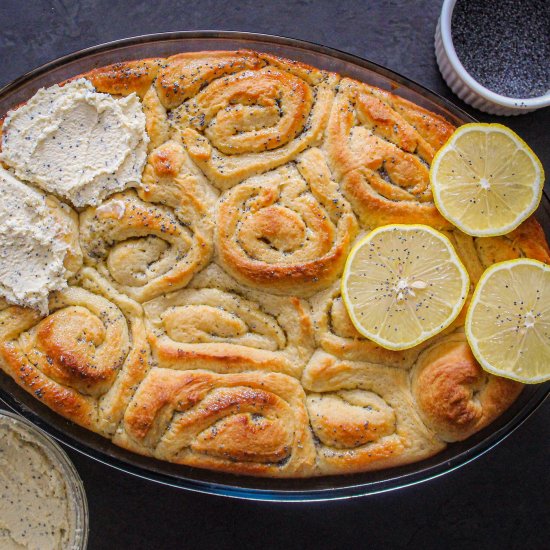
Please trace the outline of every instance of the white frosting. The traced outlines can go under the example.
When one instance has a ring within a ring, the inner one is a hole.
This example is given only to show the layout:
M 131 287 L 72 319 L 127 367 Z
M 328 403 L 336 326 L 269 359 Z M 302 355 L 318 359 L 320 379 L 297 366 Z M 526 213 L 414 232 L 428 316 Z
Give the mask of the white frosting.
M 113 200 L 109 202 L 104 204 L 103 204 L 96 209 L 96 215 L 103 218 L 107 217 L 108 218 L 122 219 L 125 213 L 126 208 L 125 203 L 121 200 Z
M 50 291 L 62 289 L 67 286 L 65 275 L 64 260 L 68 246 L 60 237 L 66 230 L 51 213 L 47 207 L 45 195 L 21 182 L 6 170 L 0 167 L 0 295 L 6 298 L 9 303 L 39 309 L 43 314 L 48 312 L 48 295 Z
M 146 161 L 148 137 L 145 130 L 145 117 L 138 96 L 134 93 L 118 100 L 109 95 L 96 92 L 92 84 L 86 79 L 79 79 L 61 87 L 56 85 L 46 89 L 41 89 L 25 104 L 8 114 L 3 126 L 2 145 L 2 159 L 22 179 L 33 183 L 45 190 L 70 201 L 77 207 L 100 204 L 101 200 L 113 193 L 140 183 L 142 171 Z
M 29 434 L 15 426 L 0 423 L 0 548 L 7 550 L 57 550 L 69 547 L 70 525 L 71 527 L 67 485 L 61 471 L 44 450 L 42 444 Z

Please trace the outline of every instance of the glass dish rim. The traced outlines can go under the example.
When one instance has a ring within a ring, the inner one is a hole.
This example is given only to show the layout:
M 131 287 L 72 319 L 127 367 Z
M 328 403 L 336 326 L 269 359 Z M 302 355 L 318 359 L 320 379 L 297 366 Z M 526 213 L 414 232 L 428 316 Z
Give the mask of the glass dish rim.
M 493 424 L 475 435 L 484 437 L 479 442 L 446 460 L 442 459 L 436 465 L 426 466 L 426 461 L 414 462 L 410 467 L 418 466 L 417 470 L 400 476 L 398 467 L 382 470 L 389 473 L 389 479 L 366 482 L 353 482 L 353 478 L 369 473 L 334 476 L 341 480 L 350 480 L 344 486 L 309 489 L 288 490 L 277 488 L 278 479 L 252 478 L 230 474 L 219 474 L 225 482 L 211 482 L 199 477 L 209 477 L 210 471 L 180 466 L 182 470 L 195 472 L 193 478 L 171 475 L 137 465 L 143 458 L 113 445 L 108 440 L 104 439 L 122 459 L 81 441 L 58 426 L 64 418 L 54 413 L 58 418 L 56 427 L 35 412 L 42 404 L 30 396 L 10 379 L 21 399 L 29 396 L 34 401 L 31 407 L 25 405 L 12 394 L 0 386 L 0 401 L 48 434 L 77 452 L 113 468 L 147 480 L 189 491 L 249 500 L 288 502 L 321 501 L 345 499 L 388 492 L 413 485 L 439 477 L 464 465 L 483 455 L 517 429 L 544 401 L 550 391 L 550 383 L 540 385 L 516 414 L 499 428 L 493 427 L 492 433 L 485 434 Z M 163 41 L 191 39 L 249 41 L 291 47 L 325 55 L 341 62 L 346 62 L 377 74 L 427 98 L 458 120 L 475 121 L 473 117 L 450 101 L 413 80 L 378 64 L 355 55 L 308 41 L 265 34 L 234 31 L 201 30 L 197 31 L 178 31 L 135 36 L 88 47 L 50 61 L 20 76 L 0 89 L 0 98 L 35 78 L 74 61 L 129 46 L 140 46 Z M 260 481 L 273 484 L 275 488 L 263 489 L 239 486 L 239 480 Z M 99 436 L 77 426 L 74 431 L 84 430 L 84 439 Z M 550 199 L 544 191 L 545 208 L 550 212 Z M 123 456 L 127 453 L 133 458 L 133 463 Z M 283 480 L 299 484 L 305 480 Z M 325 480 L 329 478 L 307 478 L 307 480 Z

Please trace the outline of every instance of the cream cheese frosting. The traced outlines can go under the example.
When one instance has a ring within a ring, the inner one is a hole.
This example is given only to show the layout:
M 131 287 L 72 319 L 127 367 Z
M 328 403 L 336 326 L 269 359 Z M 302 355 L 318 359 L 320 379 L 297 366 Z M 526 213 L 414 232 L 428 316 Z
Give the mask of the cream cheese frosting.
M 25 104 L 8 114 L 3 127 L 1 159 L 22 179 L 71 202 L 76 207 L 99 204 L 108 195 L 139 183 L 146 158 L 149 139 L 145 130 L 145 116 L 138 96 L 134 93 L 122 98 L 117 99 L 108 94 L 98 93 L 88 80 L 82 78 L 60 86 L 56 85 L 39 91 Z
M 69 547 L 70 526 L 71 526 L 67 484 L 62 473 L 38 440 L 17 425 L 0 424 L 0 548 L 8 550 L 60 550 Z
M 64 260 L 69 246 L 62 236 L 69 230 L 54 216 L 45 195 L 18 180 L 8 171 L 0 167 L 0 294 L 11 303 L 38 309 L 43 313 L 48 312 L 48 293 L 53 290 L 59 290 L 67 286 Z

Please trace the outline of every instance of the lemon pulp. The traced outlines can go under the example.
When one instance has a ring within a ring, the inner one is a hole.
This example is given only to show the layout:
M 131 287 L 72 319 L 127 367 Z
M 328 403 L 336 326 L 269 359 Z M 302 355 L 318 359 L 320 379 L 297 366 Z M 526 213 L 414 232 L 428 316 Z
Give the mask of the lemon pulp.
M 499 263 L 488 268 L 481 278 L 475 290 L 466 320 L 466 334 L 474 355 L 484 369 L 494 374 L 514 379 L 526 383 L 535 383 L 550 379 L 550 266 L 534 260 L 526 259 L 519 259 Z
M 388 225 L 375 229 L 355 245 L 348 258 L 342 279 L 342 296 L 352 322 L 361 334 L 388 349 L 404 349 L 415 346 L 446 328 L 458 315 L 465 301 L 469 287 L 469 276 L 448 239 L 433 228 L 422 225 Z
M 536 209 L 541 199 L 544 180 L 544 170 L 538 158 L 525 142 L 510 129 L 500 124 L 472 123 L 459 127 L 436 155 L 430 170 L 430 180 L 435 203 L 442 215 L 464 232 L 473 236 L 494 236 L 504 234 L 514 229 Z

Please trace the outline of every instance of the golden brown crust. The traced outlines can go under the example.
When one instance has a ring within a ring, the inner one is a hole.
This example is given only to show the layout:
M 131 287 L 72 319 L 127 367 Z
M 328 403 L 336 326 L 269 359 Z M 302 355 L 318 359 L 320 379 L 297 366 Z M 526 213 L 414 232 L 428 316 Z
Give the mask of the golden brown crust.
M 242 183 L 223 195 L 218 207 L 216 229 L 216 242 L 219 260 L 222 266 L 242 283 L 278 294 L 308 295 L 331 284 L 341 273 L 356 230 L 356 221 L 350 207 L 340 194 L 336 183 L 331 180 L 331 176 L 321 151 L 314 147 L 297 157 L 296 166 L 287 165 Z
M 463 334 L 456 334 L 437 344 L 423 353 L 412 372 L 413 392 L 426 425 L 435 431 L 439 437 L 445 441 L 456 441 L 465 439 L 489 424 L 512 404 L 521 391 L 523 385 L 510 380 L 497 377 L 483 371 L 475 359 L 467 343 Z
M 226 51 L 188 52 L 175 55 L 167 58 L 163 68 L 160 72 L 156 81 L 156 89 L 163 104 L 166 108 L 173 109 L 178 106 L 185 100 L 194 96 L 207 84 L 221 77 L 243 71 L 257 69 L 265 65 L 254 51 L 240 50 L 238 51 Z
M 44 318 L 34 311 L 15 306 L 7 307 L 0 312 L 0 356 L 3 368 L 19 385 L 58 413 L 87 428 L 107 436 L 112 435 L 123 414 L 133 390 L 147 371 L 149 362 L 144 328 L 138 305 L 118 294 L 111 294 L 108 299 L 101 295 L 98 285 L 93 293 L 80 287 L 71 287 L 61 292 L 53 293 L 50 300 L 50 314 Z
M 343 79 L 339 84 L 339 89 L 333 104 L 325 144 L 331 166 L 341 182 L 343 191 L 361 220 L 368 228 L 391 223 L 425 223 L 437 228 L 450 228 L 450 223 L 443 219 L 435 207 L 429 186 L 429 164 L 444 137 L 449 136 L 454 127 L 441 118 L 403 100 L 397 100 L 392 94 L 350 79 Z
M 427 175 L 432 158 L 455 128 L 446 120 L 390 92 L 277 56 L 244 51 L 198 52 L 113 64 L 80 76 L 89 79 L 99 91 L 119 96 L 135 92 L 141 98 L 149 138 L 148 157 L 140 184 L 79 213 L 48 196 L 49 211 L 68 228 L 61 237 L 69 247 L 65 261 L 70 287 L 52 295 L 48 317 L 0 301 L 0 369 L 56 412 L 134 452 L 181 464 L 247 475 L 301 477 L 382 469 L 423 459 L 485 427 L 510 406 L 522 385 L 484 373 L 472 357 L 462 330 L 466 307 L 448 330 L 413 349 L 389 352 L 361 336 L 353 326 L 340 296 L 340 275 L 351 246 L 368 228 L 385 223 L 423 222 L 445 231 L 470 274 L 472 289 L 487 266 L 506 259 L 528 256 L 550 264 L 550 252 L 541 227 L 533 217 L 505 237 L 473 238 L 451 227 L 434 208 Z
M 406 99 L 384 90 L 372 86 L 368 86 L 369 92 L 385 103 L 394 110 L 417 131 L 432 149 L 432 154 L 444 145 L 454 131 L 454 127 L 446 119 L 411 102 Z
M 310 473 L 314 464 L 315 454 L 305 406 L 305 395 L 298 381 L 283 374 L 267 373 L 217 374 L 204 371 L 173 371 L 166 369 L 153 369 L 140 386 L 126 412 L 123 425 L 114 438 L 116 443 L 135 451 L 178 463 L 244 474 L 275 477 L 295 477 Z
M 95 87 L 97 91 L 114 95 L 128 95 L 134 92 L 142 98 L 150 88 L 164 62 L 161 58 L 146 59 L 117 63 L 90 71 L 82 76 L 90 80 Z

